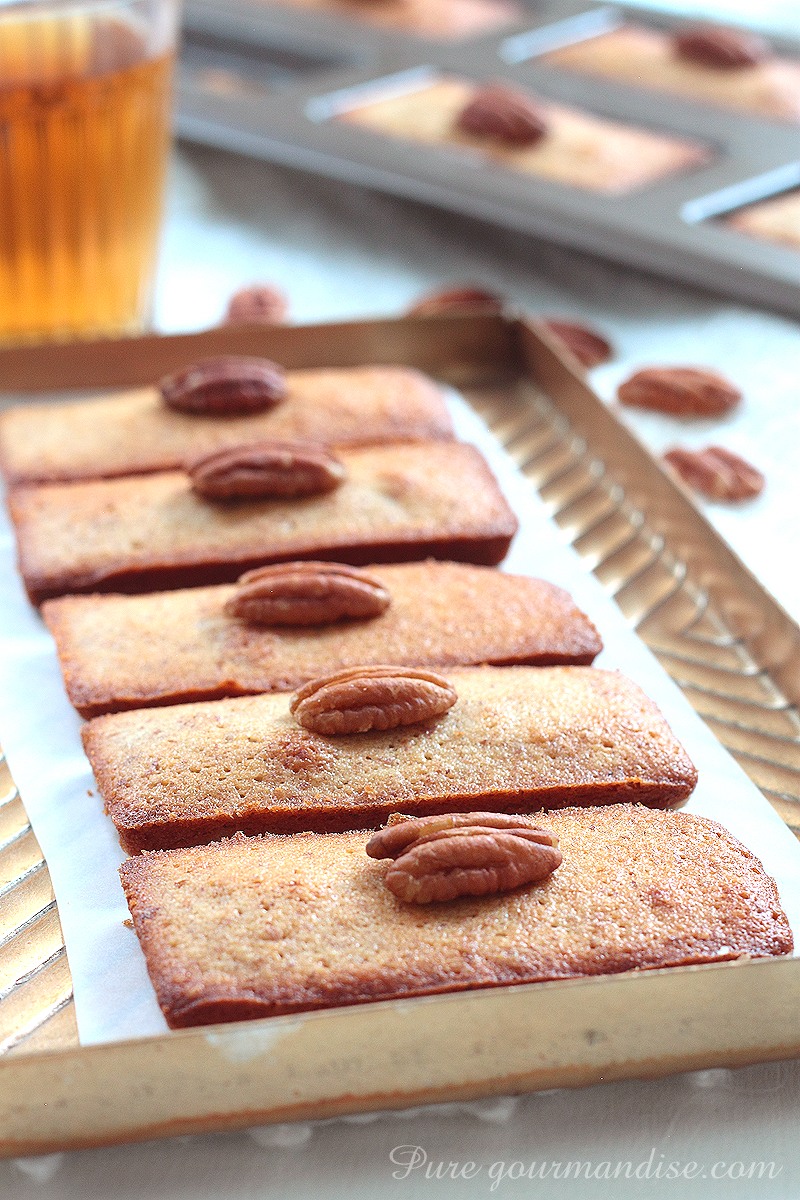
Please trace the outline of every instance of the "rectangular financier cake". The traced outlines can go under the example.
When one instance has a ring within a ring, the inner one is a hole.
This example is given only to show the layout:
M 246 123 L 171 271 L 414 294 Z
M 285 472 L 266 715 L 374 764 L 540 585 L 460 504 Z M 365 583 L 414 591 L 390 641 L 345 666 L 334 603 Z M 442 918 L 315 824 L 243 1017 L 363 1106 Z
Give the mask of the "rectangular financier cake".
M 535 825 L 558 835 L 563 862 L 547 879 L 501 893 L 420 905 L 399 900 L 383 883 L 388 863 L 366 857 L 364 833 L 248 838 L 241 836 L 209 846 L 143 855 L 122 865 L 122 882 L 158 1000 L 170 1026 L 179 1027 L 450 991 L 783 954 L 792 950 L 792 937 L 773 882 L 756 858 L 717 823 L 694 815 L 615 805 L 536 814 Z
M 55 639 L 70 699 L 84 718 L 120 710 L 290 689 L 337 668 L 380 663 L 443 667 L 471 664 L 589 665 L 603 646 L 596 629 L 563 589 L 544 581 L 477 566 L 431 561 L 370 567 L 367 574 L 387 590 L 391 601 L 385 611 L 370 619 L 339 620 L 317 625 L 261 625 L 226 614 L 224 606 L 242 590 L 233 585 L 132 596 L 118 595 L 66 596 L 46 602 L 42 611 Z
M 487 32 L 522 19 L 525 10 L 513 0 L 381 0 L 380 5 L 368 0 L 281 0 L 281 3 L 317 11 L 334 16 L 343 17 L 349 21 L 438 40 L 458 39 Z
M 274 439 L 284 441 L 309 440 L 343 447 L 385 442 L 453 439 L 453 429 L 440 387 L 419 371 L 401 366 L 367 366 L 351 368 L 287 371 L 287 393 L 279 403 L 264 412 L 235 416 L 203 415 L 174 411 L 165 405 L 156 386 L 53 406 L 33 404 L 12 408 L 0 414 L 0 466 L 9 484 L 66 481 L 170 470 L 181 467 L 187 460 L 236 444 Z
M 266 563 L 306 558 L 361 563 L 416 560 L 430 556 L 495 566 L 505 556 L 518 523 L 480 452 L 472 445 L 454 442 L 426 442 L 354 449 L 337 454 L 347 476 L 333 492 L 291 499 L 216 501 L 197 495 L 186 472 L 168 472 L 106 480 L 18 487 L 9 492 L 9 507 L 16 529 L 20 570 L 34 604 L 61 594 L 110 591 L 141 592 L 233 581 L 243 572 Z
M 595 37 L 568 44 L 545 54 L 541 61 L 562 70 L 571 70 L 676 95 L 715 106 L 796 123 L 800 120 L 800 62 L 769 53 L 750 64 L 701 62 L 681 54 L 675 37 L 668 32 L 625 23 L 619 28 Z
M 106 808 L 127 852 L 199 844 L 235 833 L 327 831 L 377 827 L 396 810 L 415 816 L 467 809 L 512 812 L 628 801 L 666 809 L 685 800 L 696 784 L 696 770 L 655 706 L 633 682 L 618 673 L 587 667 L 476 667 L 447 673 L 458 695 L 455 704 L 440 717 L 381 732 L 332 736 L 311 732 L 294 721 L 287 695 L 265 695 L 111 714 L 91 720 L 83 729 L 84 745 Z
M 513 145 L 491 136 L 480 136 L 462 131 L 458 126 L 458 116 L 478 91 L 476 84 L 461 78 L 442 78 L 425 87 L 375 99 L 340 115 L 338 120 L 398 138 L 485 158 L 491 170 L 504 169 L 593 192 L 621 196 L 670 175 L 693 169 L 707 161 L 709 151 L 698 143 L 610 120 L 536 96 L 534 105 L 545 121 L 547 132 L 532 145 Z

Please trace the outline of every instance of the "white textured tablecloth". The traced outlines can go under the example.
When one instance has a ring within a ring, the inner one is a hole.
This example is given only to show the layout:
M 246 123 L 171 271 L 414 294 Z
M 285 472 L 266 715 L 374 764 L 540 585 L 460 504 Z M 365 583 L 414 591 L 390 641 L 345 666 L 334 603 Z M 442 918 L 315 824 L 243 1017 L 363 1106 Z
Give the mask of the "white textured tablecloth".
M 309 322 L 398 313 L 420 293 L 447 282 L 473 280 L 535 312 L 581 316 L 608 331 L 618 347 L 618 359 L 593 377 L 608 399 L 618 378 L 648 362 L 696 362 L 718 367 L 743 386 L 747 400 L 740 413 L 723 422 L 680 427 L 680 440 L 693 445 L 714 439 L 742 452 L 765 470 L 769 483 L 762 499 L 735 508 L 705 507 L 714 524 L 795 618 L 800 620 L 800 575 L 796 552 L 800 488 L 800 328 L 795 322 L 462 218 L 211 150 L 181 146 L 175 160 L 157 306 L 157 326 L 168 332 L 216 324 L 232 291 L 246 283 L 269 279 L 282 284 L 290 295 L 292 320 Z M 0 1196 L 23 1200 L 111 1200 L 273 1200 L 465 1197 L 622 1198 L 645 1196 L 800 1199 L 800 1062 L 685 1074 L 649 1083 L 619 1083 L 462 1106 L 442 1106 L 397 1116 L 291 1126 L 0 1163 Z M 798 0 L 730 1 L 701 7 L 800 34 Z M 657 451 L 674 438 L 673 426 L 647 414 L 625 413 L 634 430 Z

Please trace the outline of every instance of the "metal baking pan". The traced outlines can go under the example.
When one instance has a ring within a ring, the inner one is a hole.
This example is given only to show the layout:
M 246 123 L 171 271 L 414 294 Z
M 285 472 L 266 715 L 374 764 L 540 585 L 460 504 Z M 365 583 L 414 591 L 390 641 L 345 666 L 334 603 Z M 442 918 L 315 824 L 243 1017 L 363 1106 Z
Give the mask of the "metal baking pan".
M 797 126 L 729 112 L 663 94 L 560 70 L 539 60 L 543 51 L 597 32 L 628 15 L 637 22 L 668 28 L 676 20 L 627 5 L 609 6 L 566 0 L 533 9 L 528 21 L 507 31 L 454 44 L 436 43 L 363 28 L 357 24 L 259 0 L 195 0 L 188 5 L 177 100 L 177 132 L 184 137 L 433 204 L 782 311 L 800 315 L 800 253 L 728 229 L 718 217 L 800 183 Z M 413 88 L 442 73 L 477 81 L 501 77 L 557 101 L 565 101 L 600 116 L 702 142 L 712 151 L 708 164 L 622 196 L 604 196 L 486 165 L 452 148 L 415 144 L 336 121 L 336 113 L 386 87 Z M 800 45 L 772 37 L 779 51 L 800 58 Z
M 0 772 L 0 1047 L 0 1154 L 16 1155 L 487 1095 L 657 1075 L 718 1065 L 733 1066 L 800 1055 L 800 959 L 764 960 L 477 991 L 247 1022 L 89 1047 L 78 1046 L 67 960 L 47 869 L 8 771 Z M 796 831 L 800 832 L 800 631 L 729 550 L 681 490 L 602 404 L 539 325 L 511 314 L 412 318 L 310 327 L 216 329 L 198 334 L 1 351 L 0 373 L 18 401 L 24 394 L 142 384 L 194 358 L 220 352 L 265 354 L 291 367 L 389 362 L 413 364 L 458 387 L 544 498 L 552 517 L 717 735 Z

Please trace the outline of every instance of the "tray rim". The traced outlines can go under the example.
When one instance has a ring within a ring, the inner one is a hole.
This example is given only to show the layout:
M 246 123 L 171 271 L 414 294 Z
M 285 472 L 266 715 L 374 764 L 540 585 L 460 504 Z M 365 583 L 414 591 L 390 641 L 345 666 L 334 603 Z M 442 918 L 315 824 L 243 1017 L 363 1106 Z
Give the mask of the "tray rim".
M 327 1117 L 374 1109 L 627 1078 L 647 1078 L 705 1066 L 733 1065 L 800 1056 L 800 1030 L 795 1015 L 800 997 L 800 959 L 783 958 L 677 968 L 431 996 L 181 1031 L 127 1042 L 10 1054 L 0 1060 L 0 1156 L 31 1154 L 278 1121 Z M 190 347 L 198 353 L 219 342 L 240 352 L 272 352 L 281 344 L 297 360 L 304 348 L 317 365 L 330 338 L 354 361 L 365 361 L 369 346 L 390 347 L 383 361 L 403 361 L 402 343 L 412 330 L 419 344 L 419 358 L 453 355 L 453 363 L 484 370 L 516 348 L 518 366 L 528 367 L 547 394 L 557 395 L 578 418 L 588 404 L 596 419 L 609 423 L 619 441 L 621 462 L 633 454 L 652 472 L 658 464 L 590 390 L 574 362 L 540 323 L 509 313 L 497 316 L 459 315 L 276 328 L 256 326 L 97 344 L 98 354 L 87 353 L 87 344 L 0 351 L 0 372 L 6 362 L 31 389 L 63 369 L 84 371 L 109 352 L 118 376 L 129 371 L 132 357 L 159 348 L 168 361 L 183 361 Z M 433 1064 L 424 1051 L 431 1032 L 424 1022 L 408 1022 L 409 1004 L 416 1014 L 422 1006 L 437 1030 L 471 1029 L 475 1040 L 469 1054 L 471 1078 L 453 1078 L 465 1061 L 461 1051 Z M 283 1031 L 309 1043 L 302 1071 L 288 1063 L 282 1091 L 275 1066 Z M 668 475 L 657 470 L 658 490 L 667 489 L 742 571 L 747 571 Z M 387 1055 L 401 1048 L 418 1073 L 401 1088 L 386 1090 Z M 516 1041 L 508 1036 L 505 1011 L 502 1037 L 487 1036 L 495 1011 L 511 1003 L 520 1032 Z M 552 1030 L 547 1046 L 530 1040 L 530 1026 Z M 762 598 L 800 632 L 751 575 Z M 360 1040 L 362 1028 L 379 1053 L 366 1055 Z M 329 1085 L 323 1097 L 313 1090 L 320 1072 Z M 349 1037 L 355 1058 L 343 1062 L 342 1047 Z M 724 1015 L 737 1031 L 738 1044 L 733 1046 Z M 754 1029 L 752 1014 L 757 1003 L 763 1018 Z
M 9 1057 L 0 1061 L 0 1157 L 29 1155 L 364 1112 L 629 1079 L 652 1079 L 683 1071 L 794 1058 L 800 1055 L 800 1030 L 796 1018 L 800 989 L 800 960 L 783 958 L 671 968 L 414 998 L 171 1032 L 163 1036 Z M 400 1060 L 408 1073 L 404 1087 L 386 1087 Z M 763 1020 L 756 1024 L 751 1016 L 756 1004 Z M 531 1045 L 530 1028 L 535 1028 L 541 1040 Z M 459 1029 L 459 1042 L 453 1046 L 452 1029 Z M 438 1045 L 435 1058 L 429 1052 L 432 1040 Z

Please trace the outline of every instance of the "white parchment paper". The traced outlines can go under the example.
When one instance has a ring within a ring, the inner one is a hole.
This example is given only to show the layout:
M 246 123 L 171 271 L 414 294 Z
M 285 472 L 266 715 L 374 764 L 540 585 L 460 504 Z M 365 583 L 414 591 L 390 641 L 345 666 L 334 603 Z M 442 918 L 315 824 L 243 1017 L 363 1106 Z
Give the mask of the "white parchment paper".
M 29 604 L 16 571 L 13 537 L 5 513 L 0 516 L 0 740 L 49 868 L 58 904 L 73 981 L 80 1040 L 86 1044 L 164 1033 L 168 1028 L 157 1006 L 135 934 L 124 923 L 129 915 L 116 871 L 123 857 L 111 821 L 105 816 L 79 736 L 81 721 L 66 698 L 52 640 L 37 613 Z M 519 475 L 478 418 L 461 399 L 453 395 L 451 404 L 459 436 L 482 447 L 522 523 L 503 568 L 509 571 L 538 575 L 565 586 L 598 626 L 606 645 L 596 665 L 626 672 L 654 699 L 700 770 L 700 782 L 686 809 L 719 821 L 756 853 L 776 881 L 793 930 L 800 931 L 800 845 L 748 778 L 706 728 L 591 575 L 587 573 L 546 514 L 534 488 Z

